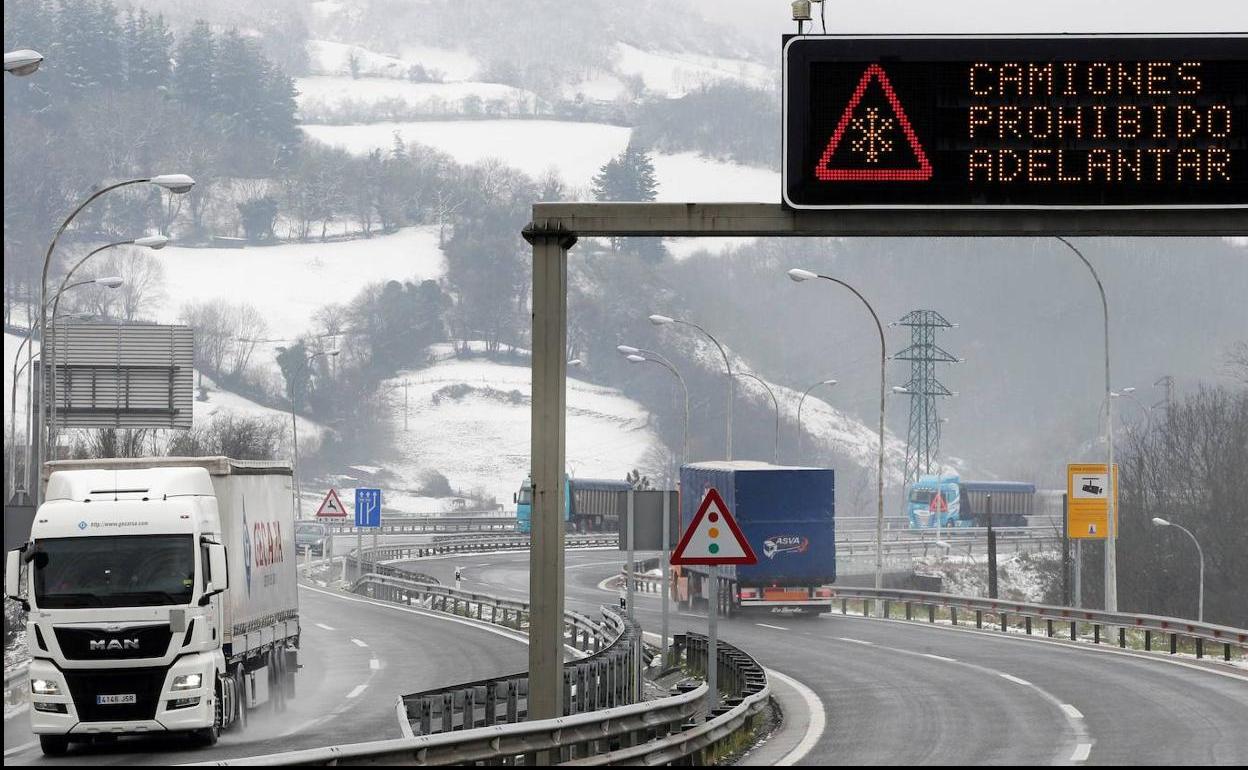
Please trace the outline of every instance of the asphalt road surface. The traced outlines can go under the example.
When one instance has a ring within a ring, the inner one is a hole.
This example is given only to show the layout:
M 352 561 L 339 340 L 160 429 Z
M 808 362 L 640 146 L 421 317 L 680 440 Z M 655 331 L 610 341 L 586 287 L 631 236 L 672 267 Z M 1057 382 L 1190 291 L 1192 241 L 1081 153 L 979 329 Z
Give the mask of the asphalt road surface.
M 827 716 L 824 732 L 800 764 L 1116 764 L 1243 764 L 1248 762 L 1248 674 L 1220 664 L 1200 664 L 1067 643 L 906 623 L 829 615 L 816 618 L 738 618 L 719 624 L 722 638 L 750 652 L 767 667 L 799 680 L 816 693 Z M 451 585 L 456 565 L 463 568 L 464 589 L 517 598 L 528 596 L 528 553 L 499 553 L 421 560 L 419 569 Z M 618 596 L 598 587 L 605 578 L 617 573 L 624 559 L 617 551 L 567 551 L 567 607 L 588 613 Z M 634 601 L 637 616 L 647 631 L 659 630 L 659 598 L 638 592 Z M 671 631 L 705 630 L 704 616 L 672 610 Z
M 469 624 L 308 587 L 301 587 L 302 667 L 296 680 L 297 696 L 286 711 L 279 714 L 260 708 L 242 731 L 232 729 L 212 748 L 196 748 L 180 737 L 127 737 L 105 745 L 71 744 L 69 755 L 55 759 L 44 758 L 30 729 L 28 713 L 23 712 L 4 722 L 4 764 L 126 765 L 137 764 L 169 764 L 258 755 L 339 744 L 400 737 L 395 705 L 401 694 L 517 671 L 527 667 L 527 649 L 523 641 Z

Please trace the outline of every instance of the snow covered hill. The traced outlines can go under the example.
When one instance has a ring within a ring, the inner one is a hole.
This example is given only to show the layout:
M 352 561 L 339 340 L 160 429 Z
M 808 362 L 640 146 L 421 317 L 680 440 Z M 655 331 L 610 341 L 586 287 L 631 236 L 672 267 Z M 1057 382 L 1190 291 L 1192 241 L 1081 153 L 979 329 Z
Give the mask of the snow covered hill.
M 389 494 L 398 510 L 410 510 L 424 473 L 435 470 L 445 476 L 453 489 L 477 496 L 481 491 L 507 506 L 530 469 L 530 412 L 531 374 L 526 357 L 511 365 L 479 358 L 463 359 L 449 357 L 450 346 L 438 345 L 434 352 L 442 359 L 427 369 L 401 373 L 383 385 L 390 391 L 396 454 L 384 464 L 400 478 L 398 494 Z M 567 393 L 568 417 L 566 458 L 569 471 L 580 476 L 618 478 L 642 464 L 645 453 L 659 443 L 646 408 L 613 390 L 569 377 Z M 404 430 L 404 381 L 406 385 L 408 430 Z

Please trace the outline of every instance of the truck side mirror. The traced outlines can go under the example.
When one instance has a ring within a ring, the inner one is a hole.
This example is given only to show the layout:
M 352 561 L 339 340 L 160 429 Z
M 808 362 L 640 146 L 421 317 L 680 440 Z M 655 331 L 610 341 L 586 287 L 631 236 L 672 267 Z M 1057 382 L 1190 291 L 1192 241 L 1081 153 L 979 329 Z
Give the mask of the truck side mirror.
M 13 600 L 25 603 L 20 591 L 21 585 L 21 550 L 16 550 L 7 551 L 5 573 L 6 596 Z
M 206 557 L 206 567 L 208 578 L 205 582 L 205 591 L 199 602 L 200 606 L 206 606 L 212 597 L 225 591 L 228 587 L 228 570 L 225 546 L 221 544 L 204 540 L 202 544 Z

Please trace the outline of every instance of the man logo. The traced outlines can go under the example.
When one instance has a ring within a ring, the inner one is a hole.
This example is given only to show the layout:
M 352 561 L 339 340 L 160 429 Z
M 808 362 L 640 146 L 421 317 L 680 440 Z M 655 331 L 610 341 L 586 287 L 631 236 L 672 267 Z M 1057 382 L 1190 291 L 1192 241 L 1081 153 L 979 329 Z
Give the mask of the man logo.
M 89 640 L 89 650 L 102 652 L 115 651 L 139 650 L 139 642 L 137 638 L 131 639 Z

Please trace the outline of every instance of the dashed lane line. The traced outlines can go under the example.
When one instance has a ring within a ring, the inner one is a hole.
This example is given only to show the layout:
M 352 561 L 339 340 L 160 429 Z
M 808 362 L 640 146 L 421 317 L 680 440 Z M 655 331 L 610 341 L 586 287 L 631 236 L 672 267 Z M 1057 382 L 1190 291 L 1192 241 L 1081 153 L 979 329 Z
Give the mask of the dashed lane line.
M 764 623 L 755 623 L 756 626 L 782 631 L 787 631 L 790 629 L 783 627 L 777 626 Z
M 360 695 L 368 688 L 368 684 L 361 684 L 354 688 L 346 697 L 348 699 L 354 699 Z
M 1070 704 L 1061 704 L 1062 710 L 1072 719 L 1084 719 L 1083 715 L 1077 708 Z
M 333 627 L 320 622 L 313 624 L 320 628 L 327 631 L 333 631 L 337 630 Z
M 350 641 L 358 647 L 367 648 L 369 645 L 361 640 L 360 639 L 352 638 Z
M 841 641 L 862 645 L 867 646 L 876 646 L 873 642 L 851 638 L 843 637 L 836 637 Z
M 1001 673 L 998 675 L 1007 680 L 1023 686 L 1032 686 L 1032 683 L 1028 681 L 1007 673 Z

